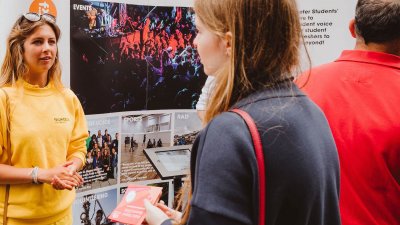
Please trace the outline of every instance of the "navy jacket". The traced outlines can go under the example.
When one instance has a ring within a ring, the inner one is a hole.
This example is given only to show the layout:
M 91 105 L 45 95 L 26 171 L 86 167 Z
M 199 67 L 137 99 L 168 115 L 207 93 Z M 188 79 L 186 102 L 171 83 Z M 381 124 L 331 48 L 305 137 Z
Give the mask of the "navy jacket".
M 240 101 L 233 108 L 240 108 L 248 112 L 256 122 L 262 141 L 266 165 L 266 212 L 266 225 L 340 225 L 339 202 L 339 166 L 337 153 L 330 129 L 324 115 L 319 108 L 292 83 L 288 82 L 284 84 L 258 92 Z M 197 138 L 193 146 L 192 152 L 191 168 L 193 191 L 192 206 L 188 222 L 189 225 L 235 225 L 258 224 L 258 193 L 257 164 L 250 134 L 244 120 L 236 114 L 231 112 L 225 112 L 213 119 Z M 169 220 L 162 224 L 170 224 Z

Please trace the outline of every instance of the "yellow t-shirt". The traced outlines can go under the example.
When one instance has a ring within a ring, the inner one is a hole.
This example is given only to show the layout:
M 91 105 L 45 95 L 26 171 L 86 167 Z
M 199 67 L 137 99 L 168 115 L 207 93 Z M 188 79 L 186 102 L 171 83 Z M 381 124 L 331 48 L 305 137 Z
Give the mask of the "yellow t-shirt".
M 17 87 L 4 87 L 9 96 L 10 118 L 11 162 L 13 166 L 23 168 L 32 168 L 36 166 L 43 169 L 53 168 L 62 164 L 74 157 L 80 158 L 84 163 L 86 152 L 86 140 L 88 133 L 86 121 L 82 107 L 76 95 L 68 88 L 60 92 L 51 83 L 44 88 L 40 88 L 21 81 Z M 75 198 L 75 191 L 61 190 L 54 190 L 50 184 L 21 184 L 19 185 L 11 185 L 8 206 L 8 224 L 48 224 L 56 222 L 71 213 L 71 206 Z M 6 134 L 4 129 L 6 120 L 5 116 L 4 93 L 0 91 L 0 145 L 5 146 Z M 0 185 L 0 223 L 2 222 L 5 191 L 5 185 Z M 4 148 L 0 148 L 0 164 L 7 164 L 7 152 Z

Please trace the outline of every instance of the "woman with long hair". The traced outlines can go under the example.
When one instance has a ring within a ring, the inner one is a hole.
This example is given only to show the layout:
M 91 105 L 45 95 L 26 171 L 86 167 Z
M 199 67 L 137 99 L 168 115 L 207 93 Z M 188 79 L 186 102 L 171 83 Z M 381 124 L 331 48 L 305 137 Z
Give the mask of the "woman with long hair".
M 188 203 L 181 218 L 175 213 L 161 204 L 153 206 L 146 202 L 147 214 L 147 222 L 151 225 L 166 224 L 207 224 L 230 225 L 259 224 L 259 213 L 266 215 L 265 225 L 340 225 L 340 219 L 338 206 L 339 186 L 339 167 L 336 149 L 327 121 L 318 107 L 292 83 L 292 76 L 299 67 L 299 52 L 301 40 L 301 29 L 295 0 L 195 0 L 194 5 L 198 33 L 194 41 L 207 75 L 215 75 L 215 80 L 211 97 L 208 102 L 204 119 L 207 125 L 198 135 L 191 152 L 191 188 L 188 199 Z M 255 122 L 260 136 L 266 166 L 265 171 L 258 171 L 252 138 L 244 121 L 238 114 L 228 111 L 236 108 L 241 109 L 249 114 Z M 265 173 L 266 185 L 266 199 L 259 197 L 259 173 Z M 266 206 L 265 211 L 259 212 L 259 201 L 265 201 Z
M 82 177 L 76 172 L 84 166 L 86 151 L 85 141 L 88 136 L 87 127 L 82 107 L 77 97 L 71 90 L 64 88 L 61 82 L 61 70 L 59 61 L 57 44 L 60 37 L 60 30 L 55 21 L 55 17 L 48 14 L 41 15 L 34 13 L 27 13 L 18 18 L 7 39 L 7 51 L 1 68 L 0 81 L 0 213 L 3 223 L 10 224 L 72 224 L 72 204 L 75 198 L 75 188 L 83 183 Z

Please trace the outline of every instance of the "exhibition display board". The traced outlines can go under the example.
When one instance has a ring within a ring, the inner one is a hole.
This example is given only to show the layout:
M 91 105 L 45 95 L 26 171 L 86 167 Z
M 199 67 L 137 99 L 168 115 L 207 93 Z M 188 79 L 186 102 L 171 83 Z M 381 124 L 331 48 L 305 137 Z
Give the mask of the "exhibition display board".
M 0 57 L 4 58 L 6 38 L 14 21 L 22 14 L 29 11 L 57 14 L 57 23 L 60 27 L 62 35 L 59 44 L 59 50 L 63 71 L 62 82 L 76 93 L 85 111 L 91 138 L 99 140 L 97 147 L 88 140 L 88 162 L 81 174 L 85 180 L 84 185 L 77 189 L 77 197 L 73 205 L 74 225 L 83 224 L 109 224 L 107 218 L 116 206 L 130 184 L 147 185 L 163 187 L 161 198 L 168 206 L 173 206 L 174 190 L 173 179 L 165 179 L 159 176 L 154 166 L 144 154 L 144 149 L 160 148 L 161 150 L 178 145 L 191 145 L 202 126 L 194 108 L 206 78 L 193 42 L 195 36 L 194 13 L 190 8 L 194 0 L 118 0 L 100 1 L 78 0 L 20 0 L 16 1 L 0 0 Z M 348 23 L 354 16 L 355 0 L 302 0 L 297 2 L 304 38 L 304 45 L 311 59 L 310 65 L 303 48 L 302 61 L 302 70 L 335 60 L 343 49 L 352 49 L 355 43 L 348 30 Z M 167 153 L 159 153 L 158 157 L 162 157 L 170 163 Z M 169 163 L 164 169 L 171 168 Z

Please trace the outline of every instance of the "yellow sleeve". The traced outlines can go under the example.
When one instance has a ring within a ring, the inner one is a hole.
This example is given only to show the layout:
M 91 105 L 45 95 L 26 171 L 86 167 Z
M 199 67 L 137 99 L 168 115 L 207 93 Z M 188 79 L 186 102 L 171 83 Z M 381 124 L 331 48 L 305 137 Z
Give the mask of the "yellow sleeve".
M 5 115 L 6 109 L 5 100 L 3 97 L 3 92 L 2 94 L 0 90 L 0 158 L 3 158 L 3 146 L 6 146 L 6 141 L 5 137 L 6 133 L 6 122 L 7 124 L 6 117 L 6 113 Z M 1 161 L 2 163 L 2 160 Z
M 0 163 L 7 163 L 7 151 L 5 151 L 5 147 L 7 147 L 7 113 L 6 115 L 7 108 L 6 93 L 5 95 L 4 90 L 0 90 Z
M 86 140 L 88 137 L 88 129 L 86 120 L 84 112 L 78 98 L 74 95 L 73 99 L 74 103 L 75 111 L 75 119 L 74 126 L 71 137 L 71 140 L 69 144 L 67 155 L 67 160 L 71 160 L 74 157 L 81 159 L 83 163 L 82 165 L 84 165 L 86 160 L 86 155 L 87 151 L 86 146 Z

